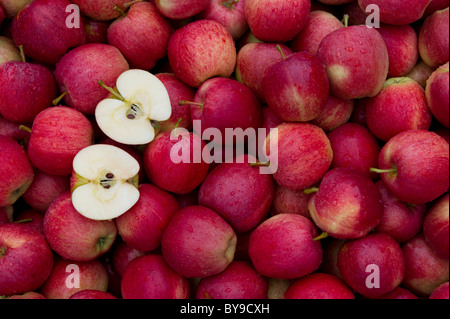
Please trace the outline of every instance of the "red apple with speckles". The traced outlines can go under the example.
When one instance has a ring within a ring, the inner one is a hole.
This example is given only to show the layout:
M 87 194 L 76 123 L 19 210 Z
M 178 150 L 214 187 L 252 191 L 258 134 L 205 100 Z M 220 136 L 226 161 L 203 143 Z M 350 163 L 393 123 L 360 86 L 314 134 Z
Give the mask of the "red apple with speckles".
M 365 237 L 380 223 L 382 210 L 381 196 L 376 186 L 371 179 L 350 168 L 333 168 L 322 179 L 319 187 L 317 193 L 313 194 L 310 200 L 309 207 L 311 216 L 317 226 L 332 237 L 342 239 L 352 239 Z
M 294 190 L 284 187 L 280 185 L 276 184 L 274 196 L 271 210 L 271 214 L 274 215 L 286 213 L 297 214 L 301 215 L 310 219 L 310 215 L 308 207 L 309 199 L 311 195 L 304 192 L 304 190 Z
M 283 279 L 295 279 L 309 274 L 317 270 L 322 260 L 323 251 L 319 240 L 313 240 L 320 235 L 315 226 L 308 218 L 295 214 L 279 214 L 268 219 L 260 224 L 252 233 L 250 237 L 249 250 L 250 257 L 255 268 L 261 275 L 272 278 Z
M 0 207 L 0 225 L 9 223 L 13 221 L 14 206 L 13 205 L 9 205 L 11 206 Z
M 425 91 L 418 83 L 407 77 L 401 78 L 392 78 L 386 81 L 380 93 L 367 101 L 366 116 L 367 125 L 372 133 L 381 140 L 386 142 L 391 138 L 401 132 L 409 130 L 428 130 L 432 122 L 432 115 L 427 105 Z
M 338 98 L 330 94 L 322 112 L 314 119 L 309 122 L 320 127 L 326 132 L 330 132 L 349 121 L 352 115 L 354 108 L 355 100 L 346 100 Z
M 207 8 L 209 4 L 209 0 L 199 0 L 194 2 L 187 0 L 155 0 L 155 3 L 158 9 L 162 14 L 168 18 L 176 20 L 186 19 L 194 16 L 201 12 Z
M 146 253 L 138 250 L 129 246 L 126 242 L 120 239 L 114 244 L 111 259 L 111 264 L 115 272 L 121 277 L 122 277 L 129 263 L 134 259 L 141 256 L 146 255 Z
M 429 66 L 424 62 L 420 59 L 418 62 L 407 76 L 408 77 L 419 83 L 425 90 L 427 81 L 435 70 L 435 69 Z
M 123 10 L 124 8 L 124 4 L 130 1 L 125 0 L 73 0 L 72 2 L 79 6 L 81 13 L 95 20 L 102 21 L 108 21 L 113 19 L 117 17 L 121 14 L 120 11 L 114 9 L 116 5 Z
M 426 239 L 428 243 L 439 257 L 449 259 L 449 196 L 450 195 L 446 194 L 435 202 L 426 214 L 425 219 L 423 225 L 423 232 Z
M 419 299 L 418 297 L 408 290 L 404 288 L 400 287 L 395 288 L 393 291 L 379 297 L 373 298 L 371 299 Z
M 435 118 L 443 125 L 449 129 L 449 62 L 440 67 L 432 73 L 428 80 L 427 80 L 425 89 L 427 102 L 430 109 Z
M 429 299 L 444 299 L 448 300 L 449 298 L 449 282 L 445 282 L 447 283 L 444 283 L 435 289 L 431 295 L 430 295 Z
M 430 4 L 431 0 L 415 0 L 406 2 L 402 0 L 393 0 L 389 1 L 377 0 L 358 0 L 360 6 L 363 11 L 365 11 L 369 5 L 377 5 L 379 9 L 381 22 L 394 25 L 405 25 L 410 24 L 419 20 L 423 15 L 428 5 Z
M 449 5 L 449 0 L 432 0 L 430 4 L 427 7 L 422 18 L 426 18 L 435 12 L 439 10 L 442 10 L 448 7 Z
M 83 16 L 83 25 L 85 29 L 86 39 L 85 43 L 102 43 L 106 44 L 108 42 L 107 37 L 107 33 L 110 23 L 107 21 L 100 21 L 90 18 Z
M 72 295 L 69 299 L 91 299 L 100 300 L 115 299 L 119 299 L 110 293 L 101 291 L 99 290 L 87 289 L 78 292 Z
M 449 61 L 449 8 L 447 7 L 446 9 L 437 11 L 427 18 L 422 25 L 420 29 L 418 41 L 420 55 L 423 61 L 428 65 L 434 68 L 438 67 Z
M 24 225 L 35 230 L 44 235 L 44 215 L 42 212 L 32 209 L 24 208 L 19 211 L 17 211 L 14 215 L 14 222 L 22 223 Z
M 258 273 L 251 264 L 245 261 L 233 261 L 224 271 L 216 275 L 201 279 L 196 289 L 196 299 L 268 299 L 268 294 L 269 284 L 268 279 Z
M 352 290 L 340 279 L 332 275 L 323 273 L 313 273 L 297 280 L 289 287 L 285 293 L 285 299 L 355 299 L 355 296 Z

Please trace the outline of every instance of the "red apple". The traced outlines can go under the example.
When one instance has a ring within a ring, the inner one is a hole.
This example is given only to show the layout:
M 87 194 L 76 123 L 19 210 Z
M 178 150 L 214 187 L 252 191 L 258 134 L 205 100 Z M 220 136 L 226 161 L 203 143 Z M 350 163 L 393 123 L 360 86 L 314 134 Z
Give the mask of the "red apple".
M 18 142 L 26 142 L 29 140 L 30 132 L 29 132 L 25 130 L 21 129 L 21 125 L 7 120 L 0 115 L 0 135 L 11 138 L 17 141 Z
M 440 257 L 445 259 L 449 259 L 449 196 L 450 195 L 446 194 L 435 202 L 426 214 L 425 219 L 423 225 L 423 232 L 426 239 L 428 243 L 436 254 Z
M 423 204 L 436 199 L 448 191 L 449 185 L 449 144 L 442 137 L 431 131 L 417 130 L 410 130 L 398 134 L 389 140 L 383 147 L 380 152 L 378 164 L 378 169 L 372 171 L 379 172 L 384 183 L 390 192 L 400 200 L 410 204 Z
M 261 174 L 258 167 L 253 167 L 249 164 L 257 161 L 252 155 L 243 155 L 236 158 L 230 163 L 222 163 L 211 171 L 200 186 L 198 200 L 200 205 L 208 207 L 216 212 L 224 218 L 233 228 L 238 233 L 242 233 L 250 230 L 257 226 L 269 212 L 273 200 L 274 192 L 274 183 L 271 175 Z
M 323 273 L 313 273 L 297 280 L 289 287 L 285 293 L 285 299 L 355 299 L 355 296 L 352 290 L 340 279 L 332 275 Z
M 108 21 L 113 19 L 117 17 L 121 14 L 120 11 L 115 9 L 116 6 L 123 11 L 124 7 L 124 4 L 130 1 L 126 0 L 73 0 L 72 2 L 79 6 L 81 13 L 95 20 L 102 21 Z
M 266 277 L 281 279 L 294 279 L 302 277 L 311 273 L 317 270 L 322 260 L 322 250 L 320 242 L 314 239 L 319 235 L 315 226 L 308 218 L 295 214 L 281 214 L 270 218 L 260 224 L 252 233 L 250 237 L 249 250 L 250 257 L 257 272 Z
M 9 223 L 13 221 L 14 206 L 13 205 L 9 205 L 11 206 L 0 207 L 0 225 Z
M 120 278 L 122 277 L 129 263 L 134 259 L 141 256 L 146 255 L 146 253 L 133 248 L 120 238 L 114 243 L 111 259 L 111 263 L 113 270 L 117 273 Z
M 377 5 L 379 9 L 381 22 L 394 25 L 405 25 L 410 24 L 419 20 L 423 15 L 428 5 L 430 4 L 431 0 L 415 0 L 406 2 L 402 0 L 393 0 L 389 1 L 377 0 L 358 0 L 360 6 L 363 11 L 366 11 L 369 5 Z
M 310 200 L 309 207 L 311 216 L 317 226 L 332 237 L 342 239 L 352 239 L 365 237 L 380 223 L 382 210 L 381 196 L 376 186 L 370 178 L 361 174 L 357 171 L 350 168 L 333 168 L 322 179 L 317 193 L 313 194 Z
M 179 29 L 174 33 L 170 40 L 168 48 L 168 58 L 173 71 L 177 77 L 190 86 L 194 87 L 198 87 L 208 79 L 215 76 L 230 77 L 234 70 L 236 62 L 236 48 L 232 37 L 226 28 L 217 21 L 203 19 L 194 21 Z
M 164 258 L 167 262 L 177 273 L 188 278 L 197 277 L 203 278 L 217 274 L 223 271 L 233 260 L 236 247 L 237 238 L 235 233 L 231 226 L 219 215 L 211 209 L 201 206 L 190 206 L 178 211 L 172 218 L 163 235 L 161 247 Z
M 67 260 L 57 256 L 50 276 L 46 282 L 42 286 L 39 291 L 44 296 L 49 299 L 68 299 L 77 292 L 84 290 L 97 290 L 106 292 L 108 288 L 108 276 L 105 268 L 99 260 L 97 259 L 87 262 L 76 262 L 71 260 Z
M 55 66 L 55 76 L 59 89 L 62 93 L 67 92 L 63 99 L 68 107 L 72 107 L 86 115 L 93 115 L 96 107 L 99 102 L 108 97 L 111 94 L 97 83 L 100 79 L 106 85 L 110 87 L 114 87 L 118 76 L 129 69 L 129 64 L 118 49 L 112 45 L 97 43 L 92 43 L 79 46 L 63 56 Z
M 389 235 L 400 243 L 406 242 L 421 232 L 426 211 L 426 205 L 410 205 L 399 200 L 392 195 L 380 179 L 376 184 L 380 192 L 384 208 L 383 211 L 380 224 L 375 229 L 375 231 L 385 233 Z
M 297 34 L 290 44 L 291 49 L 296 52 L 304 51 L 314 55 L 316 54 L 320 43 L 327 35 L 334 31 L 338 29 L 345 28 L 342 22 L 329 12 L 319 10 L 317 11 L 311 11 L 307 22 L 305 26 L 299 34 Z
M 377 95 L 381 89 L 387 77 L 389 65 L 389 57 L 386 45 L 380 34 L 374 28 L 368 28 L 364 25 L 359 25 L 339 29 L 334 31 L 326 36 L 319 45 L 317 56 L 326 68 L 330 82 L 331 92 L 336 96 L 348 100 L 357 98 L 370 97 Z
M 0 0 L 0 5 L 3 9 L 7 17 L 11 18 L 13 17 L 22 9 L 33 0 Z
M 46 297 L 39 293 L 35 292 L 26 292 L 26 293 L 19 295 L 14 295 L 7 298 L 8 299 L 16 299 L 21 300 L 26 299 L 24 300 L 42 299 L 47 299 Z
M 115 220 L 119 234 L 124 241 L 130 246 L 140 251 L 147 252 L 154 250 L 160 246 L 163 234 L 171 218 L 179 209 L 178 203 L 175 197 L 171 194 L 151 184 L 141 184 L 139 187 L 140 197 L 137 203 L 129 210 Z
M 69 299 L 98 299 L 102 300 L 113 299 L 119 299 L 110 293 L 98 290 L 88 289 L 85 290 L 82 290 L 72 295 Z
M 3 63 L 11 61 L 22 61 L 22 57 L 20 55 L 19 49 L 17 48 L 12 39 L 9 38 L 4 36 L 0 36 L 0 67 Z
M 263 77 L 262 88 L 265 100 L 281 120 L 292 122 L 306 122 L 315 119 L 325 109 L 329 94 L 329 83 L 326 71 L 324 67 L 316 57 L 306 52 L 299 52 L 291 55 L 280 62 L 274 64 L 267 69 Z
M 72 172 L 72 162 L 76 154 L 82 149 L 92 144 L 93 140 L 93 129 L 91 124 L 87 117 L 80 112 L 72 108 L 63 106 L 58 106 L 45 109 L 37 115 L 32 125 L 30 138 L 28 146 L 28 155 L 33 165 L 38 169 L 48 174 L 55 175 L 70 175 Z
M 275 191 L 271 210 L 271 214 L 274 215 L 286 213 L 297 214 L 301 215 L 311 219 L 308 207 L 309 199 L 311 195 L 304 192 L 304 190 L 294 190 L 284 187 L 280 185 L 276 184 L 275 187 Z
M 161 255 L 147 255 L 136 258 L 130 262 L 125 271 L 121 283 L 121 290 L 123 299 L 189 299 L 190 295 L 190 286 L 188 280 L 173 270 L 167 263 Z
M 39 61 L 51 64 L 55 63 L 70 49 L 85 43 L 86 36 L 84 28 L 68 28 L 66 22 L 67 17 L 66 8 L 72 3 L 67 0 L 35 0 L 21 10 L 15 17 L 12 24 L 12 33 L 13 39 L 17 46 L 22 46 L 26 55 Z
M 330 168 L 347 167 L 352 168 L 364 175 L 371 178 L 377 178 L 376 174 L 370 172 L 370 168 L 377 166 L 380 150 L 380 146 L 377 140 L 367 128 L 357 123 L 353 123 L 349 122 L 342 125 L 327 134 L 333 151 L 333 160 Z
M 272 65 L 283 60 L 283 55 L 287 57 L 293 53 L 290 48 L 283 44 L 267 43 L 249 43 L 243 46 L 238 52 L 236 66 L 236 76 L 237 80 L 249 87 L 256 95 L 260 101 L 265 101 L 262 85 L 263 78 L 266 70 Z M 282 55 L 279 50 L 283 53 Z
M 172 27 L 168 21 L 159 13 L 154 4 L 147 2 L 138 2 L 133 4 L 125 16 L 120 17 L 109 25 L 107 36 L 109 44 L 118 48 L 127 60 L 132 68 L 137 68 L 145 70 L 150 70 L 156 65 L 158 61 L 167 55 L 167 49 L 170 38 L 172 34 Z
M 390 292 L 397 288 L 403 281 L 405 277 L 405 260 L 400 246 L 393 238 L 386 234 L 380 233 L 373 233 L 363 238 L 351 240 L 347 242 L 341 247 L 338 257 L 338 267 L 341 275 L 345 283 L 358 293 L 366 297 L 378 297 Z
M 424 237 L 423 233 L 416 236 L 402 245 L 402 249 L 406 265 L 406 275 L 402 285 L 409 290 L 420 297 L 429 297 L 437 287 L 449 280 L 449 260 L 441 258 L 435 254 L 433 250 Z
M 155 0 L 155 3 L 159 11 L 165 16 L 170 19 L 179 20 L 189 18 L 194 16 L 201 12 L 207 8 L 209 4 L 209 0 L 198 0 L 193 2 L 188 0 Z
M 448 7 L 449 5 L 449 0 L 432 0 L 430 4 L 427 7 L 424 13 L 422 18 L 426 18 L 435 12 L 439 10 L 442 10 Z
M 43 235 L 36 231 L 24 225 L 16 223 L 0 224 L 0 295 L 10 295 L 21 294 L 38 289 L 46 282 L 51 273 L 54 261 L 51 249 Z
M 447 62 L 446 64 L 440 67 L 435 71 L 430 76 L 426 83 L 426 90 L 425 88 L 427 102 L 430 109 L 435 118 L 443 125 L 449 129 L 449 63 Z
M 322 129 L 314 125 L 307 123 L 286 123 L 278 126 L 278 135 L 276 139 L 273 134 L 269 134 L 265 142 L 266 151 L 272 163 L 277 169 L 273 176 L 277 183 L 282 186 L 297 190 L 303 189 L 312 186 L 322 178 L 331 166 L 333 154 L 330 142 L 328 138 Z
M 234 261 L 221 273 L 201 279 L 196 289 L 195 295 L 197 299 L 267 299 L 268 297 L 269 284 L 268 279 L 259 274 L 250 263 L 243 261 Z
M 108 42 L 107 37 L 107 32 L 111 22 L 105 21 L 100 21 L 89 18 L 83 15 L 83 25 L 85 29 L 86 39 L 85 43 L 101 43 L 105 44 Z
M 417 64 L 415 66 L 407 76 L 408 77 L 412 79 L 418 83 L 419 83 L 425 90 L 427 81 L 435 70 L 435 69 L 431 67 L 421 60 L 419 60 Z
M 66 191 L 56 197 L 46 212 L 44 220 L 44 234 L 51 248 L 61 256 L 66 259 L 83 262 L 93 260 L 110 250 L 117 234 L 117 229 L 114 221 L 100 221 L 88 219 L 76 211 L 72 203 L 70 191 Z
M 14 222 L 17 223 L 21 223 L 26 226 L 30 228 L 35 230 L 44 235 L 44 216 L 42 212 L 32 209 L 24 208 L 14 213 Z
M 27 191 L 33 180 L 34 176 L 34 172 L 26 152 L 19 143 L 12 139 L 12 138 L 0 135 L 0 147 L 1 151 L 0 162 L 0 207 L 9 206 L 13 204 Z
M 292 40 L 303 28 L 307 22 L 311 8 L 311 1 L 307 0 L 292 0 L 288 1 L 278 0 L 267 0 L 263 1 L 257 0 L 245 0 L 245 15 L 250 28 L 255 37 L 264 42 L 272 42 L 283 43 Z
M 438 67 L 449 61 L 449 8 L 447 7 L 446 9 L 437 11 L 427 18 L 421 26 L 418 40 L 419 48 L 419 52 L 422 59 L 426 64 L 434 68 Z
M 309 122 L 320 127 L 327 133 L 332 131 L 349 121 L 352 115 L 354 108 L 355 100 L 346 100 L 338 98 L 330 94 L 322 112 L 314 119 Z
M 370 130 L 376 137 L 385 142 L 401 132 L 409 130 L 427 130 L 431 127 L 432 115 L 427 105 L 425 90 L 416 82 L 409 78 L 405 77 L 403 78 L 392 78 L 386 81 L 380 93 L 367 101 L 366 118 L 367 124 Z
M 368 15 L 372 12 L 365 12 L 359 5 L 358 1 L 356 0 L 342 6 L 342 10 L 341 14 L 344 15 L 348 15 L 348 25 L 362 25 L 366 23 Z
M 408 290 L 401 287 L 397 287 L 397 288 L 390 292 L 386 294 L 372 299 L 419 299 L 418 297 Z
M 445 282 L 447 283 L 444 283 L 435 289 L 431 295 L 430 294 L 429 299 L 444 299 L 448 300 L 449 298 L 449 282 Z

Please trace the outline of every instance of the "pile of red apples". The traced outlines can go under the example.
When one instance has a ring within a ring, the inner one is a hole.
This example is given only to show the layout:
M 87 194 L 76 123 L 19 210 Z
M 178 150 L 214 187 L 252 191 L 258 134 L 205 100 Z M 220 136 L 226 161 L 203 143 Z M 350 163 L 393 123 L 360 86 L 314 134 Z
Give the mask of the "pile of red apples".
M 449 0 L 183 0 L 0 0 L 0 298 L 29 299 L 449 299 Z M 267 129 L 266 139 L 258 142 L 278 168 L 273 174 L 262 174 L 260 169 L 268 163 L 249 153 L 215 162 L 207 160 L 175 163 L 170 154 L 178 140 L 171 135 L 182 127 L 187 133 L 188 148 L 198 143 L 204 151 L 209 142 L 206 129 Z M 127 102 L 139 86 L 140 97 L 152 101 L 149 111 Z M 108 118 L 108 107 L 123 108 L 128 119 Z M 121 129 L 117 122 L 133 121 L 145 113 L 145 120 Z M 139 143 L 141 124 L 145 123 L 150 141 Z M 167 108 L 155 111 L 157 101 L 165 101 Z M 192 128 L 194 120 L 201 121 L 201 133 Z M 89 175 L 101 176 L 97 183 Z

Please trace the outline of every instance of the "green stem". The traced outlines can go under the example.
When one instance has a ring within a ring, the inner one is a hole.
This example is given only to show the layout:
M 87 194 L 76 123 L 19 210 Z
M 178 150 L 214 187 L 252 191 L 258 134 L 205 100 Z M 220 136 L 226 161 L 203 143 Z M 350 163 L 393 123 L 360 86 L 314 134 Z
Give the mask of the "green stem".
M 313 241 L 316 241 L 324 239 L 328 237 L 330 235 L 326 232 L 322 232 L 321 234 L 313 239 Z
M 189 105 L 198 106 L 202 109 L 203 109 L 204 105 L 204 103 L 193 102 L 191 101 L 181 100 L 183 101 L 179 101 L 179 106 Z
M 119 12 L 123 17 L 126 17 L 126 15 L 124 11 L 119 7 L 118 6 L 114 6 L 114 10 Z
M 395 173 L 397 172 L 397 168 L 386 169 L 370 168 L 370 172 L 375 173 L 382 174 L 389 173 L 387 174 L 391 173 Z
M 229 0 L 227 1 L 222 3 L 222 5 L 229 9 L 232 9 L 234 6 L 235 5 L 240 1 L 238 0 Z
M 69 91 L 66 91 L 63 93 L 58 97 L 52 101 L 52 104 L 55 106 L 57 106 L 64 97 L 68 92 Z
M 31 133 L 31 128 L 28 127 L 24 125 L 20 125 L 19 128 L 21 130 L 25 131 L 29 133 Z
M 250 163 L 250 167 L 268 167 L 270 166 L 270 162 L 265 163 L 259 162 L 253 162 L 255 163 Z
M 308 188 L 304 189 L 304 193 L 308 195 L 311 194 L 315 193 L 319 191 L 319 188 L 315 187 L 310 187 L 312 188 Z
M 26 57 L 24 52 L 23 45 L 20 45 L 19 48 L 19 50 L 22 61 L 23 62 L 25 63 L 26 61 Z
M 345 25 L 343 26 L 348 27 L 349 23 L 349 16 L 350 15 L 346 14 L 343 16 L 343 20 L 341 22 Z
M 281 55 L 283 60 L 287 59 L 286 58 L 283 51 L 282 50 L 281 46 L 279 45 L 276 46 L 276 47 L 278 51 L 279 51 Z
M 13 222 L 16 223 L 24 223 L 31 222 L 34 220 L 31 218 L 27 219 L 25 219 Z
M 118 99 L 122 101 L 126 101 L 125 100 L 119 93 L 117 93 L 113 88 L 106 86 L 102 80 L 99 80 L 98 83 L 100 86 L 108 91 L 114 96 Z

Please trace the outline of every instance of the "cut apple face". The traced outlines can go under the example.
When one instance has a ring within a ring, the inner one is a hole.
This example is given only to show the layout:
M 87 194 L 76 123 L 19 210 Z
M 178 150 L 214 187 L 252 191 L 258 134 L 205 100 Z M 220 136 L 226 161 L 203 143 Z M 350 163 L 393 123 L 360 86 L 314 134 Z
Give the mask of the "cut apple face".
M 140 196 L 138 188 L 138 175 L 140 168 L 139 162 L 129 154 L 116 146 L 100 144 L 96 144 L 82 149 L 75 157 L 73 163 L 73 171 L 71 183 L 72 187 L 72 202 L 74 207 L 79 213 L 87 218 L 97 220 L 111 220 L 123 214 L 136 204 Z
M 153 140 L 156 134 L 155 129 L 160 121 L 165 121 L 169 119 L 172 113 L 171 104 L 168 92 L 163 83 L 156 77 L 152 74 L 146 71 L 137 69 L 131 69 L 121 74 L 118 78 L 116 84 L 117 93 L 101 84 L 103 86 L 111 92 L 115 98 L 108 98 L 102 101 L 97 105 L 95 113 L 96 120 L 99 127 L 108 137 L 120 143 L 128 145 L 140 145 L 147 144 Z

